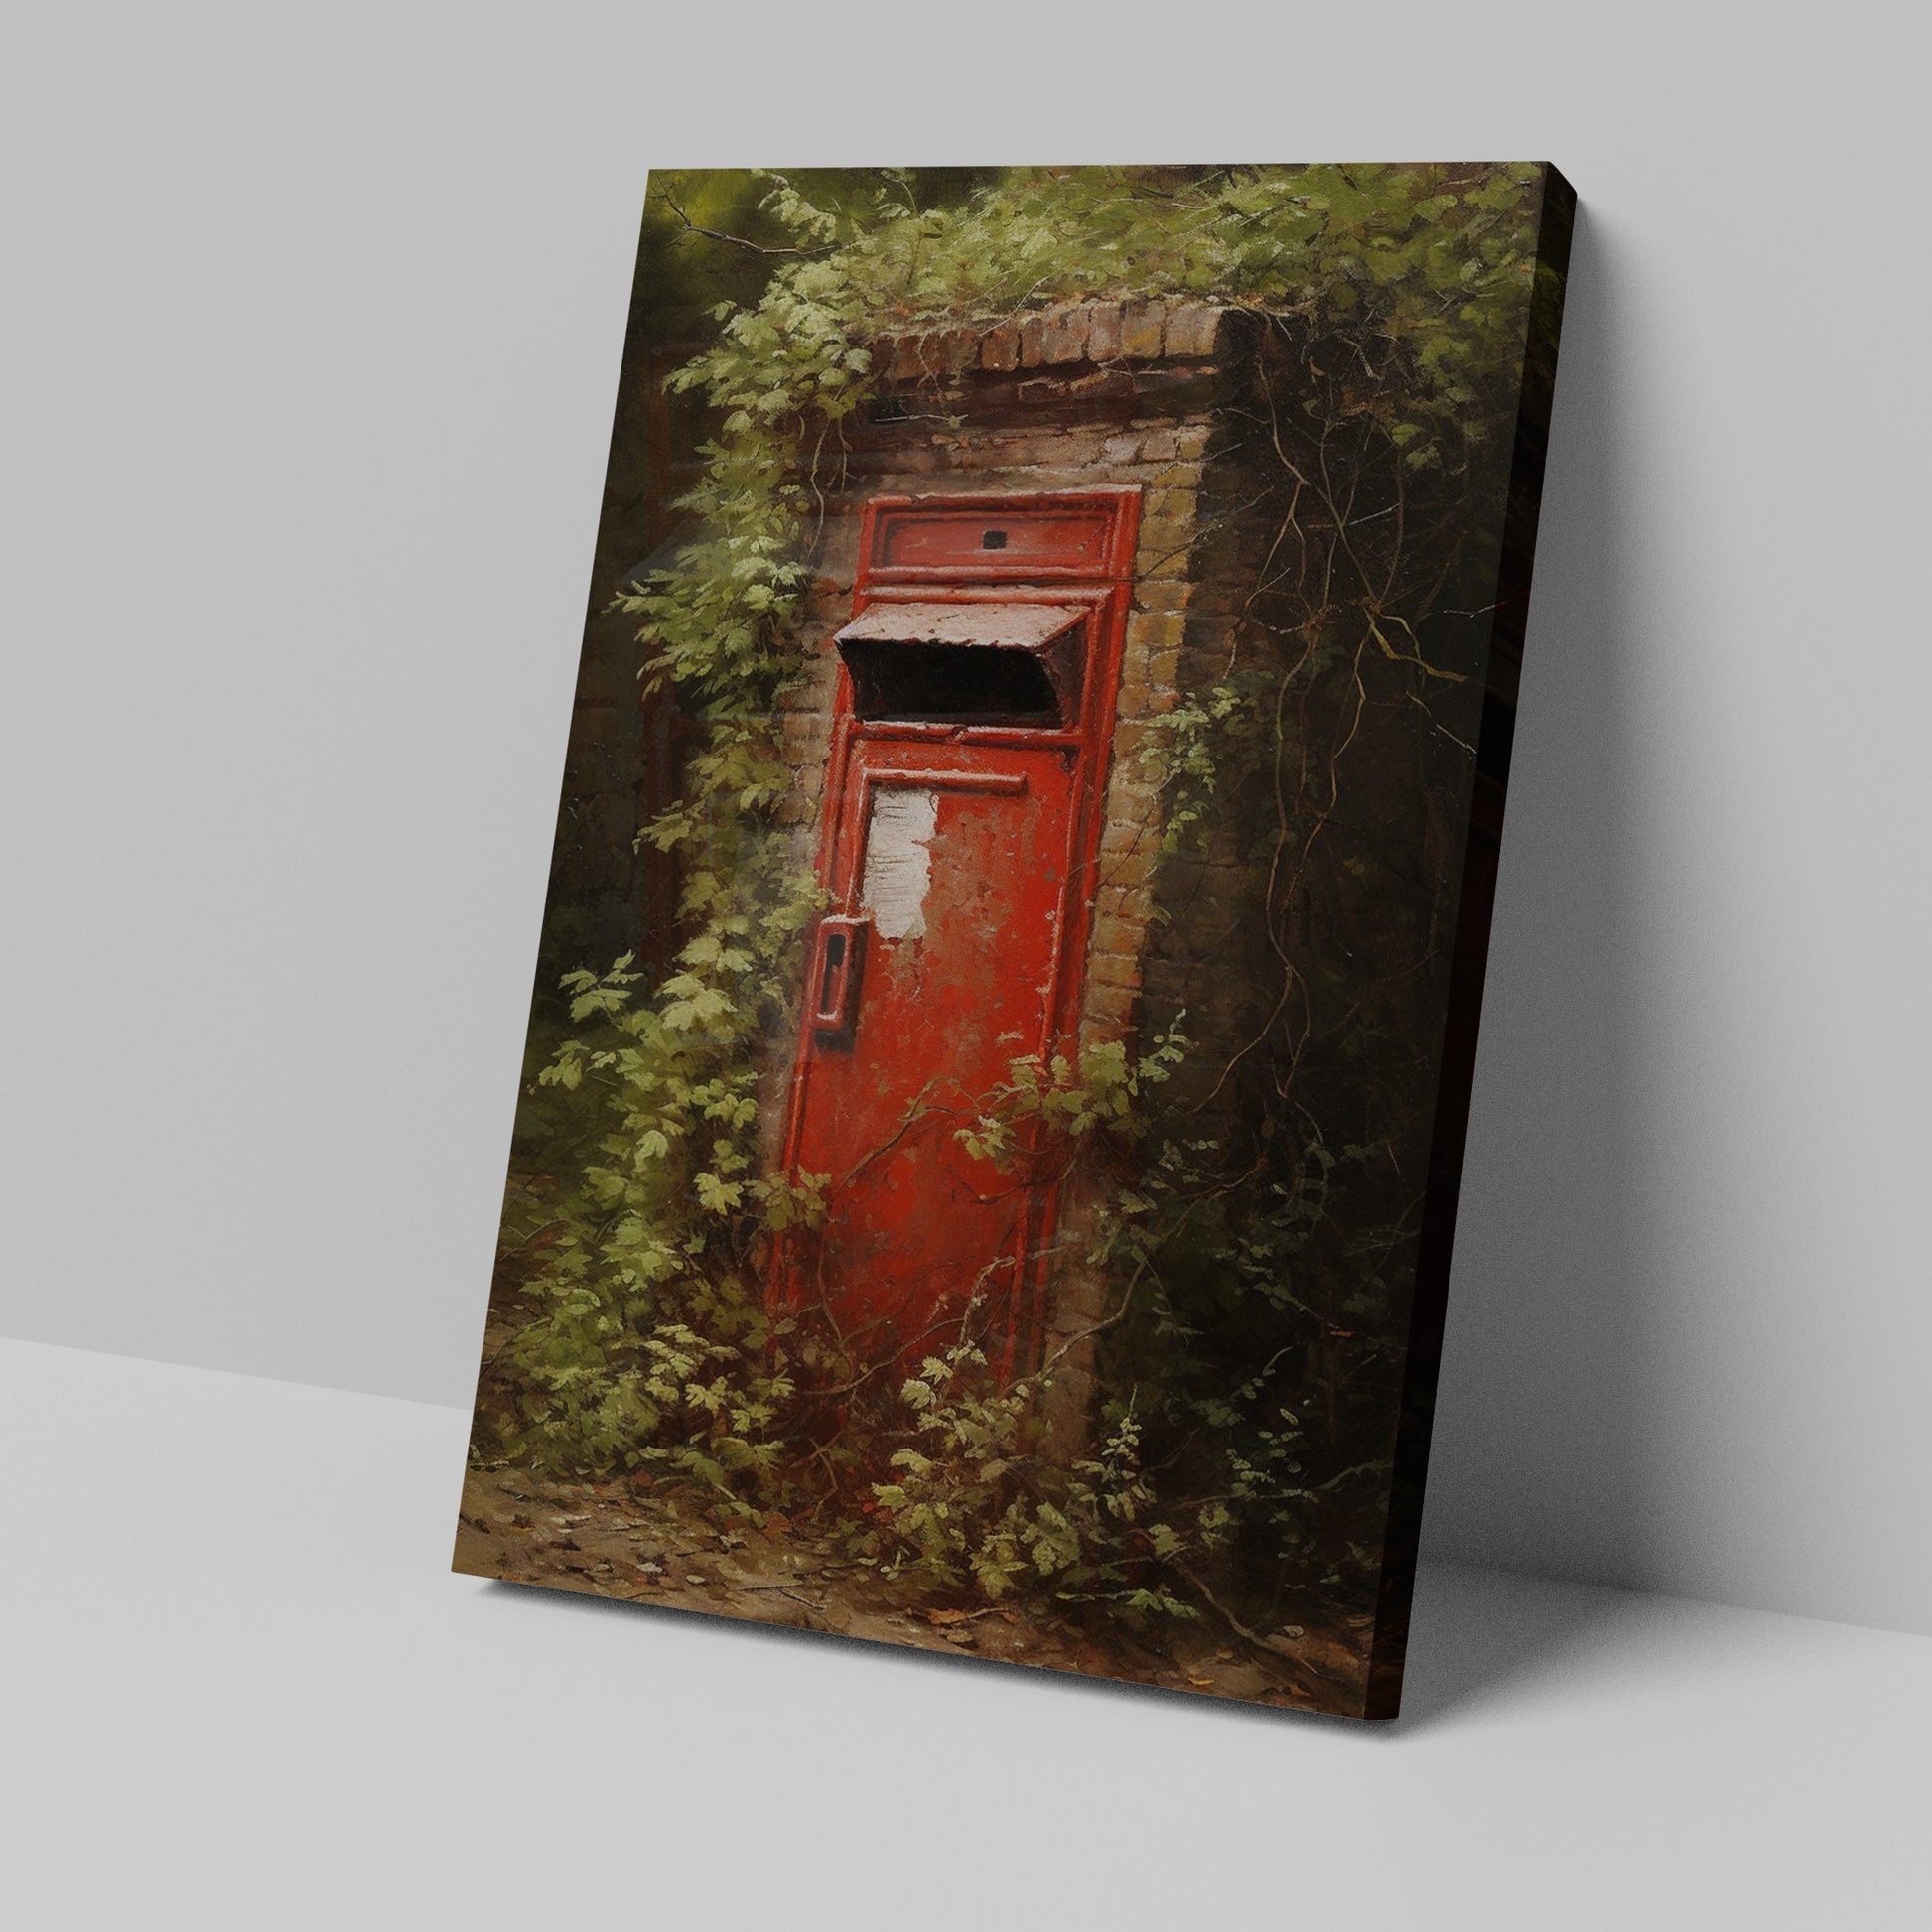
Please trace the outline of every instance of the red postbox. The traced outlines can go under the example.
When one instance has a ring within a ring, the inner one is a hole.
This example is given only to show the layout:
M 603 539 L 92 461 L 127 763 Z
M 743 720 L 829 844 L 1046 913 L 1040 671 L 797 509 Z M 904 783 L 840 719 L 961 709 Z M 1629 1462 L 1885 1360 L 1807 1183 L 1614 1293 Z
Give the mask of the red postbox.
M 821 1303 L 848 1340 L 875 1360 L 921 1356 L 956 1339 L 970 1309 L 972 1334 L 1009 1370 L 1037 1358 L 1041 1292 L 1053 1241 L 1058 1189 L 1017 1164 L 978 1159 L 959 1139 L 1020 1060 L 1073 1050 L 1140 501 L 1137 487 L 877 499 L 864 512 L 853 620 L 834 638 L 842 659 L 817 865 L 831 906 L 813 931 L 782 1152 L 787 1172 L 829 1176 L 825 1227 L 780 1252 L 773 1288 L 789 1304 Z

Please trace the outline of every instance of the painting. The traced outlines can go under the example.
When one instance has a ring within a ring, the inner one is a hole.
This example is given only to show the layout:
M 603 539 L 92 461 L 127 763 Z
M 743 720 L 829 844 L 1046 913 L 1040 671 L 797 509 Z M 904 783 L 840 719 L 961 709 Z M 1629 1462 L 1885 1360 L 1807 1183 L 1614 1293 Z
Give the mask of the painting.
M 649 178 L 455 1556 L 470 1575 L 987 1660 L 1365 1718 L 1397 1712 L 1575 197 L 1548 164 L 668 171 Z

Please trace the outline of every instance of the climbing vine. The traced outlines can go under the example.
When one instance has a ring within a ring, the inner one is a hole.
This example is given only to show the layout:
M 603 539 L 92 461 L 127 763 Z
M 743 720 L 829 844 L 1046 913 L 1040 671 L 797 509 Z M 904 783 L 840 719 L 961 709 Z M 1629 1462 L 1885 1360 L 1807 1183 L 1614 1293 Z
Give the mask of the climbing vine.
M 1534 259 L 1537 177 L 1526 169 L 1017 170 L 954 207 L 922 206 L 910 177 L 885 171 L 868 198 L 831 205 L 780 175 L 763 178 L 764 243 L 700 226 L 670 177 L 655 190 L 695 247 L 758 249 L 771 267 L 759 295 L 717 309 L 714 341 L 671 378 L 714 422 L 675 560 L 623 590 L 648 687 L 670 686 L 696 733 L 679 799 L 637 835 L 677 859 L 682 891 L 676 960 L 653 980 L 629 957 L 568 976 L 569 1028 L 535 1075 L 530 1107 L 548 1109 L 550 1146 L 505 1215 L 505 1292 L 485 1373 L 478 1448 L 563 1471 L 646 1468 L 698 1486 L 728 1511 L 813 1504 L 846 1524 L 854 1559 L 936 1587 L 999 1597 L 1027 1588 L 1140 1617 L 1196 1609 L 1204 1559 L 1242 1561 L 1277 1617 L 1290 1589 L 1345 1591 L 1373 1567 L 1420 1183 L 1415 1139 L 1427 1107 L 1448 908 L 1421 876 L 1449 844 L 1449 824 L 1387 827 L 1350 771 L 1406 762 L 1413 796 L 1467 797 L 1474 694 L 1500 508 L 1477 488 L 1511 424 Z M 1211 296 L 1257 317 L 1257 406 L 1240 429 L 1261 457 L 1272 541 L 1243 559 L 1245 601 L 1218 673 L 1162 719 L 1143 756 L 1164 796 L 1164 878 L 1182 897 L 1219 853 L 1265 881 L 1234 948 L 1254 989 L 1225 1037 L 1190 1041 L 1177 1004 L 1138 1058 L 1113 1045 L 1070 1063 L 1021 1062 L 963 1135 L 972 1153 L 1104 1171 L 1088 1260 L 1112 1285 L 1089 1452 L 1058 1454 L 1038 1426 L 1040 1383 L 998 1388 L 970 1331 L 887 1388 L 804 1311 L 772 1313 L 761 1291 L 770 1241 L 823 1220 L 823 1177 L 761 1171 L 759 1088 L 768 1042 L 789 1035 L 800 943 L 820 900 L 779 819 L 793 780 L 780 734 L 783 698 L 808 668 L 798 621 L 825 500 L 840 486 L 847 428 L 879 388 L 869 345 L 885 331 L 993 326 L 1059 299 L 1108 293 Z

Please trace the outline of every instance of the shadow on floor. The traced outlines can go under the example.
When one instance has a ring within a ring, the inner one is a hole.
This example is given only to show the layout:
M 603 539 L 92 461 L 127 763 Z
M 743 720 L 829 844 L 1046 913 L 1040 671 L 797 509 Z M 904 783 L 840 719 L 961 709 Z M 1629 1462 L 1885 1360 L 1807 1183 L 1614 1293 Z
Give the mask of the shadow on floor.
M 1429 1565 L 1419 1577 L 1400 1718 L 1387 1730 L 1403 1737 L 1515 1701 L 1559 1675 L 1643 1611 L 1648 1600 L 1637 1592 L 1450 1565 Z
M 1208 1716 L 1272 1725 L 1314 1723 L 1357 1738 L 1397 1741 L 1482 1715 L 1533 1694 L 1643 1612 L 1647 1599 L 1638 1593 L 1457 1566 L 1430 1565 L 1420 1574 L 1401 1717 L 1388 1725 L 1043 1668 L 1036 1676 L 1041 1695 L 1171 1700 L 1182 1698 Z M 804 1648 L 865 1642 L 878 1667 L 918 1671 L 1012 1670 L 1013 1664 L 967 1655 L 953 1656 L 837 1634 L 704 1615 L 699 1620 L 722 1640 Z M 548 1613 L 682 1618 L 693 1612 L 664 1605 L 621 1601 L 543 1587 Z M 526 1601 L 536 1585 L 496 1582 L 489 1587 L 491 1596 L 507 1602 Z

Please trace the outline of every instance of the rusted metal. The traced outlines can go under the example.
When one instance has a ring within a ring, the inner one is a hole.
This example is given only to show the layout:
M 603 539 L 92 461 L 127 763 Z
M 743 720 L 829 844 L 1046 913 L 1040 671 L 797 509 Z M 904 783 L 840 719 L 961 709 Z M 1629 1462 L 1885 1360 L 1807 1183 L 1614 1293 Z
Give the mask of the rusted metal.
M 1084 613 L 1076 606 L 999 603 L 972 604 L 908 602 L 875 604 L 837 633 L 834 641 L 842 647 L 852 641 L 954 644 L 959 646 L 1037 650 L 1079 623 Z

